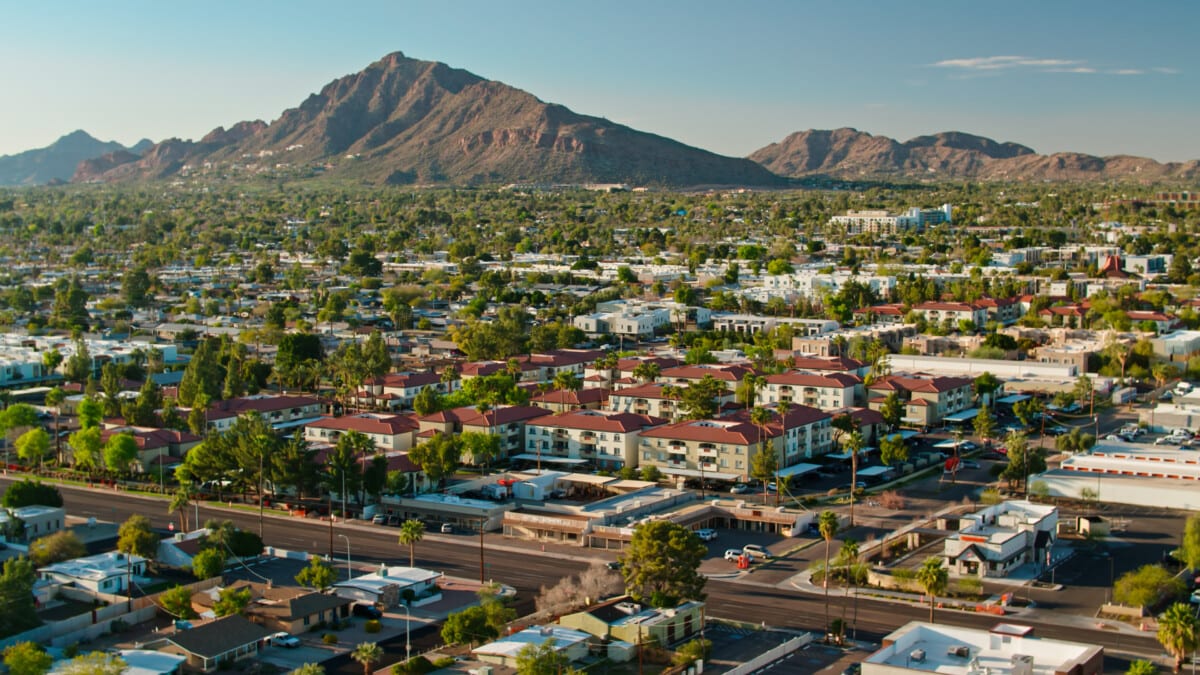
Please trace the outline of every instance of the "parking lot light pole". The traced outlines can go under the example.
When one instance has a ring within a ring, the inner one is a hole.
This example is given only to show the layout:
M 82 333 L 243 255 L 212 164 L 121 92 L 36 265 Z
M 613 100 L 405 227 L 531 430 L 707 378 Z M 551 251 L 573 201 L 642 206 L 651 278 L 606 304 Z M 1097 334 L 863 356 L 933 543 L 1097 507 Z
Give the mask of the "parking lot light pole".
M 406 616 L 406 630 L 405 634 L 406 638 L 405 644 L 406 652 L 406 662 L 411 660 L 410 626 L 410 618 L 411 618 L 407 601 L 406 601 L 401 604 L 403 608 Z

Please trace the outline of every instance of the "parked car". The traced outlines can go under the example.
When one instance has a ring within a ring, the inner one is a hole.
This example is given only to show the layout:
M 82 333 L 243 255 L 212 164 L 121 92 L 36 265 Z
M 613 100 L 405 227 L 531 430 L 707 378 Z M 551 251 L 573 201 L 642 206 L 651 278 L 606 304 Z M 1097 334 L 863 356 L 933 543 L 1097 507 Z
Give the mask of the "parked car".
M 970 469 L 977 469 L 982 468 L 978 461 L 968 460 L 962 462 L 962 467 Z
M 367 604 L 357 603 L 353 605 L 352 614 L 360 617 L 377 620 L 382 618 L 382 613 L 377 607 Z
M 388 518 L 386 514 L 376 514 L 372 519 L 372 523 L 375 524 L 382 525 L 387 523 Z
M 1102 438 L 1107 441 L 1120 442 L 1126 442 L 1126 439 L 1119 435 L 1115 434 L 1108 434 Z
M 1176 436 L 1166 436 L 1156 439 L 1154 442 L 1155 445 L 1178 445 L 1182 443 L 1184 439 Z
M 622 569 L 623 565 L 621 561 L 617 560 L 618 561 L 610 561 L 606 563 L 606 567 L 611 570 L 618 571 Z
M 724 560 L 736 562 L 743 556 L 743 551 L 738 549 L 727 549 L 724 553 Z
M 730 494 L 743 494 L 748 493 L 750 489 L 748 485 L 739 483 L 734 485 L 730 489 Z
M 771 555 L 763 546 L 755 544 L 748 544 L 743 547 L 741 552 L 746 555 L 752 558 L 757 558 L 765 560 L 771 560 Z
M 709 528 L 704 528 L 695 531 L 697 535 L 701 540 L 706 542 L 716 540 L 718 536 L 716 530 Z
M 440 527 L 440 533 L 447 534 L 451 534 L 454 532 L 454 528 L 452 524 L 448 523 L 443 523 Z
M 1193 591 L 1188 601 L 1193 604 L 1200 604 L 1200 589 L 1196 589 L 1198 590 Z
M 272 645 L 291 649 L 301 646 L 301 641 L 296 637 L 284 632 L 279 632 L 274 634 L 269 638 Z

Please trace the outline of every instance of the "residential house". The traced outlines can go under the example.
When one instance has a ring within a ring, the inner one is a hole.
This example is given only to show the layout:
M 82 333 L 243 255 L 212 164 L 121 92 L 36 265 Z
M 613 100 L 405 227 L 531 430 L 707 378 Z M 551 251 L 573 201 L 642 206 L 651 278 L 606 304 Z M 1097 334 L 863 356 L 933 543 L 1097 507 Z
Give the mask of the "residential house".
M 107 552 L 52 564 L 38 569 L 39 578 L 46 581 L 79 587 L 97 593 L 116 594 L 124 592 L 129 586 L 130 576 L 144 577 L 147 561 L 144 557 L 117 552 Z
M 555 652 L 563 656 L 569 664 L 583 659 L 588 655 L 589 649 L 588 643 L 591 636 L 587 633 L 558 626 L 539 626 L 535 625 L 473 649 L 472 653 L 482 662 L 515 668 L 520 654 L 528 647 L 539 648 L 547 644 Z
M 614 390 L 609 395 L 608 409 L 615 412 L 630 412 L 636 414 L 677 420 L 682 414 L 680 409 L 683 386 L 657 382 Z M 717 397 L 717 406 L 722 407 L 733 402 L 735 398 L 734 390 L 727 387 L 724 393 Z
M 31 505 L 8 510 L 0 508 L 0 539 L 5 539 L 9 530 L 9 524 L 10 518 L 16 518 L 19 523 L 23 524 L 23 531 L 12 533 L 16 536 L 11 541 L 31 542 L 36 539 L 55 533 L 65 528 L 65 510 L 60 507 L 54 507 L 39 505 Z
M 663 646 L 675 645 L 693 638 L 702 631 L 704 620 L 704 602 L 691 600 L 683 601 L 674 607 L 662 608 L 646 607 L 635 602 L 628 596 L 620 596 L 592 605 L 581 611 L 561 616 L 557 623 L 562 626 L 585 632 L 595 637 L 608 641 L 620 641 L 635 645 L 653 641 Z
M 908 426 L 927 428 L 940 425 L 946 416 L 969 409 L 974 401 L 974 378 L 922 375 L 886 375 L 868 386 L 868 407 L 878 412 L 889 393 L 896 393 L 905 406 L 901 424 Z
M 348 580 L 336 582 L 332 589 L 337 596 L 351 600 L 374 604 L 389 608 L 399 606 L 405 599 L 422 597 L 436 591 L 438 579 L 442 577 L 442 573 L 413 567 L 381 565 L 378 571 L 366 574 L 361 574 Z
M 555 412 L 565 412 L 573 410 L 594 410 L 602 408 L 608 403 L 609 389 L 598 387 L 592 387 L 578 390 L 560 389 L 538 393 L 530 397 L 530 404 Z
M 911 310 L 925 316 L 926 321 L 932 324 L 941 324 L 948 322 L 955 327 L 959 326 L 961 322 L 969 322 L 977 328 L 982 328 L 988 319 L 988 309 L 978 303 L 944 302 L 926 302 L 914 306 Z
M 223 665 L 256 657 L 272 632 L 264 626 L 254 623 L 239 614 L 227 616 L 184 630 L 178 630 L 165 638 L 167 644 L 160 651 L 186 656 L 188 669 L 202 672 L 213 672 Z
M 289 395 L 275 396 L 263 394 L 212 402 L 206 412 L 207 427 L 212 431 L 223 432 L 232 427 L 238 417 L 251 412 L 257 413 L 276 430 L 300 426 L 317 419 L 321 416 L 324 405 L 320 399 L 308 396 L 293 396 Z
M 352 431 L 361 433 L 374 442 L 376 449 L 382 452 L 395 451 L 407 451 L 412 447 L 419 428 L 417 421 L 409 415 L 372 413 L 362 413 L 340 417 L 323 417 L 304 425 L 304 436 L 309 442 L 335 444 L 342 435 Z
M 353 599 L 292 586 L 276 586 L 239 580 L 227 588 L 250 591 L 252 598 L 242 614 L 249 620 L 274 632 L 282 631 L 291 634 L 299 634 L 307 632 L 317 625 L 348 617 Z M 216 587 L 193 595 L 193 604 L 199 609 L 211 608 L 224 588 Z
M 460 388 L 461 380 L 456 378 L 444 383 L 440 374 L 432 371 L 425 372 L 409 372 L 393 373 L 380 377 L 375 377 L 364 382 L 360 398 L 365 398 L 370 403 L 382 409 L 396 410 L 401 409 L 411 409 L 413 401 L 422 390 L 428 387 L 441 394 L 448 394 Z
M 765 388 L 758 402 L 773 404 L 780 402 L 787 403 L 796 403 L 825 410 L 834 409 L 854 405 L 857 398 L 856 392 L 862 388 L 862 379 L 858 376 L 846 373 L 814 373 L 795 370 L 767 376 Z
M 137 445 L 138 452 L 136 469 L 142 472 L 152 472 L 153 468 L 160 465 L 164 469 L 181 463 L 188 450 L 201 443 L 203 438 L 189 432 L 160 428 L 122 426 L 106 428 L 101 433 L 101 440 L 105 443 L 114 435 L 124 433 L 132 436 Z
M 618 470 L 626 466 L 634 467 L 638 465 L 637 451 L 639 435 L 642 431 L 663 425 L 667 420 L 651 416 L 620 412 L 605 412 L 590 410 L 578 410 L 536 418 L 528 421 L 526 427 L 526 445 L 524 453 L 517 457 L 525 459 L 532 455 L 551 464 L 562 458 L 571 462 L 592 462 L 598 469 Z

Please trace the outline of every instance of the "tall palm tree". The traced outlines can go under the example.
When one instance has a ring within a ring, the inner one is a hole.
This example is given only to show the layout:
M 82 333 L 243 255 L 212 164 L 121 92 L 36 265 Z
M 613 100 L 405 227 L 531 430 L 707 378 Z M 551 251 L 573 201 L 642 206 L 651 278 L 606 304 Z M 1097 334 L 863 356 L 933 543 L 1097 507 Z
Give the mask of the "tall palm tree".
M 850 527 L 854 527 L 855 523 L 855 508 L 857 485 L 858 456 L 864 445 L 864 440 L 860 431 L 857 428 L 846 436 L 844 441 L 846 449 L 850 452 L 851 458 L 852 473 L 850 489 Z
M 856 632 L 857 612 L 857 567 L 859 552 L 859 547 L 858 543 L 855 539 L 847 537 L 843 540 L 841 548 L 838 555 L 842 567 L 853 588 L 855 609 L 854 613 L 853 622 Z M 845 624 L 845 604 L 843 601 L 843 624 Z
M 1179 673 L 1184 660 L 1188 654 L 1200 647 L 1200 625 L 1192 609 L 1188 604 L 1180 603 L 1174 603 L 1160 618 L 1158 624 L 1157 638 L 1163 646 L 1174 658 L 1174 672 Z
M 383 653 L 382 649 L 376 642 L 365 642 L 357 645 L 351 654 L 351 658 L 363 665 L 364 675 L 370 675 L 372 671 L 371 668 L 373 664 L 381 660 Z
M 773 415 L 769 410 L 759 407 L 755 407 L 750 412 L 750 421 L 759 429 L 759 453 L 767 453 L 767 444 L 766 425 L 772 419 Z M 755 476 L 764 481 L 763 492 L 764 504 L 766 499 L 766 489 L 767 476 Z M 778 462 L 770 462 L 770 464 L 776 468 L 771 472 L 777 474 Z M 778 485 L 776 485 L 776 493 L 778 501 Z M 772 447 L 770 452 L 774 453 L 774 448 Z
M 823 583 L 825 602 L 825 626 L 827 632 L 829 625 L 829 613 L 828 590 L 830 574 L 829 562 L 830 558 L 830 546 L 839 529 L 839 525 L 836 513 L 826 509 L 818 516 L 818 529 L 825 542 L 825 563 Z
M 191 494 L 188 486 L 184 485 L 179 487 L 170 500 L 168 509 L 168 513 L 179 513 L 181 531 L 185 532 L 189 531 L 188 527 L 187 510 L 191 503 Z
M 415 567 L 415 544 L 423 539 L 425 528 L 423 521 L 415 519 L 410 519 L 405 521 L 401 524 L 399 538 L 399 544 L 408 546 L 410 550 L 410 567 Z
M 929 597 L 930 603 L 930 622 L 934 623 L 934 608 L 937 595 L 945 593 L 948 583 L 948 570 L 942 566 L 942 558 L 935 556 L 929 556 L 917 571 L 916 578 Z

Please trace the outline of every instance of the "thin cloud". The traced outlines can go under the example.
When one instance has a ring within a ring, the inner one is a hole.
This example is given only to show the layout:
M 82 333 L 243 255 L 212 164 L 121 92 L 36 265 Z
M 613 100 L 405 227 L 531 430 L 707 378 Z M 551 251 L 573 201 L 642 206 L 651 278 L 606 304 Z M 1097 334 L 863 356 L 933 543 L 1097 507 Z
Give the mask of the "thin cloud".
M 959 72 L 955 78 L 967 78 L 980 75 L 1022 71 L 1027 72 L 1077 74 L 1092 74 L 1101 73 L 1111 75 L 1134 76 L 1147 74 L 1147 70 L 1140 68 L 1115 68 L 1100 70 L 1084 60 L 1047 58 L 1012 55 L 993 56 L 947 59 L 928 64 L 932 67 L 951 69 Z M 1155 67 L 1149 71 L 1164 74 L 1177 74 L 1178 70 L 1167 67 Z
M 939 61 L 931 65 L 937 67 L 984 71 L 1020 68 L 1063 68 L 1081 65 L 1084 61 L 1074 60 L 1038 58 L 1022 56 L 1003 56 L 996 56 L 950 59 Z

